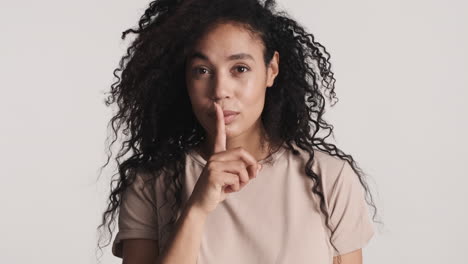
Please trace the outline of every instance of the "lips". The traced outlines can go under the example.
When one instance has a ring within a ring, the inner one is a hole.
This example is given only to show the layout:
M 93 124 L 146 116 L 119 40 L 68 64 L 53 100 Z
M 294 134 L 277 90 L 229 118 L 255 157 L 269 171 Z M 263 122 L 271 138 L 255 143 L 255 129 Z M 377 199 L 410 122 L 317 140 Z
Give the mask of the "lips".
M 239 114 L 239 112 L 228 110 L 223 110 L 224 117 L 228 117 L 227 116 Z
M 240 114 L 240 112 L 231 110 L 222 110 L 223 112 L 223 116 L 225 117 L 234 116 L 238 114 Z M 216 118 L 217 114 L 216 111 L 211 111 L 207 114 L 212 118 Z

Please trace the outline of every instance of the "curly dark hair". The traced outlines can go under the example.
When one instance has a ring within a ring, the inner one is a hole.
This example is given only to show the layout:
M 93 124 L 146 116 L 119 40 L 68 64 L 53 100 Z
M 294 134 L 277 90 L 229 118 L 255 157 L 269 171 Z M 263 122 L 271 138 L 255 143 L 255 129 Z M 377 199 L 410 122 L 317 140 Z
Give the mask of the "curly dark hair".
M 139 20 L 137 29 L 129 29 L 123 32 L 122 40 L 130 33 L 137 35 L 113 73 L 118 80 L 111 85 L 111 91 L 105 101 L 106 107 L 117 103 L 118 111 L 110 121 L 115 138 L 109 145 L 110 154 L 102 169 L 108 164 L 112 155 L 111 146 L 118 140 L 120 130 L 126 136 L 116 157 L 118 171 L 112 178 L 108 205 L 98 229 L 105 227 L 110 232 L 109 245 L 115 225 L 115 218 L 121 202 L 121 195 L 134 180 L 138 170 L 149 171 L 153 176 L 148 183 L 154 193 L 154 180 L 164 171 L 168 172 L 165 182 L 174 186 L 176 191 L 172 193 L 175 201 L 172 205 L 173 212 L 181 207 L 181 176 L 185 168 L 184 160 L 189 150 L 199 145 L 205 138 L 205 131 L 196 119 L 187 93 L 184 72 L 187 55 L 196 41 L 214 25 L 224 22 L 234 22 L 260 37 L 264 45 L 264 61 L 267 66 L 276 50 L 281 56 L 279 68 L 288 68 L 280 72 L 272 85 L 266 92 L 265 104 L 261 117 L 268 138 L 273 142 L 282 142 L 295 155 L 299 155 L 293 144 L 307 152 L 309 156 L 305 169 L 305 174 L 315 182 L 311 191 L 320 197 L 320 210 L 325 216 L 327 226 L 334 233 L 328 222 L 329 213 L 325 206 L 321 175 L 317 175 L 312 169 L 315 148 L 348 161 L 357 175 L 366 193 L 366 201 L 374 210 L 373 218 L 375 222 L 377 210 L 362 171 L 351 156 L 325 140 L 333 133 L 333 127 L 323 119 L 326 95 L 333 106 L 338 100 L 334 91 L 335 78 L 331 70 L 330 55 L 320 43 L 297 22 L 284 11 L 278 12 L 274 0 L 156 0 L 151 3 Z M 326 132 L 322 138 L 317 134 L 321 130 Z M 176 220 L 175 213 L 170 222 L 172 226 Z M 97 244 L 100 249 L 101 238 Z

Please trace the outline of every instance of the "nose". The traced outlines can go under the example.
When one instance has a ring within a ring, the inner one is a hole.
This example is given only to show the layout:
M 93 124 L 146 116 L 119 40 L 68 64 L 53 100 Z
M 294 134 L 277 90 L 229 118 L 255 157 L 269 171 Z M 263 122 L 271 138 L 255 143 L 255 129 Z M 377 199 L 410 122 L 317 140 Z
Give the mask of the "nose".
M 214 74 L 212 85 L 212 94 L 211 96 L 212 100 L 218 102 L 226 98 L 230 98 L 231 97 L 232 89 L 232 85 L 230 82 L 229 78 L 224 75 L 225 74 L 217 73 L 219 74 Z

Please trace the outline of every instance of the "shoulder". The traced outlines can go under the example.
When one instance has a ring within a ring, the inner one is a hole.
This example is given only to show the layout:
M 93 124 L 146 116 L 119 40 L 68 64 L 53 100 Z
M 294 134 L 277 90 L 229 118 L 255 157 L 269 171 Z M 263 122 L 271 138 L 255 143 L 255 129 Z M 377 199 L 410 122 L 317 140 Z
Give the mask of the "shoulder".
M 337 156 L 335 156 L 325 151 L 313 148 L 313 157 L 311 169 L 319 178 L 321 187 L 327 200 L 335 193 L 339 192 L 343 193 L 359 185 L 359 179 L 348 161 Z M 302 173 L 306 173 L 305 168 L 310 157 L 310 155 L 307 151 L 294 146 L 299 151 L 299 155 L 291 154 L 301 169 Z M 315 186 L 315 180 L 310 183 Z
M 162 179 L 161 175 L 164 173 L 160 172 L 154 172 L 140 167 L 140 168 L 134 170 L 131 176 L 129 176 L 123 195 L 123 199 L 133 199 L 137 198 L 138 200 L 143 201 L 154 202 L 160 192 L 160 187 Z
M 315 173 L 321 175 L 322 177 L 333 178 L 337 176 L 341 171 L 344 167 L 346 165 L 347 161 L 337 156 L 332 155 L 325 151 L 314 148 L 313 153 L 312 168 Z M 301 162 L 304 167 L 310 158 L 310 154 L 307 151 L 300 148 L 295 145 L 293 145 L 295 149 L 299 152 L 299 155 L 295 155 L 291 153 L 291 155 L 295 157 L 295 159 Z

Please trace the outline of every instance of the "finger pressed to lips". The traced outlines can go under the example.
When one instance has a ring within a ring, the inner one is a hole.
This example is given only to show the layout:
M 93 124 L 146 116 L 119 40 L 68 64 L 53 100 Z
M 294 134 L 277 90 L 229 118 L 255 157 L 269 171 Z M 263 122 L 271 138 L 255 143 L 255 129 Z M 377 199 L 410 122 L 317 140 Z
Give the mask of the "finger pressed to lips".
M 245 163 L 247 171 L 249 172 L 249 179 L 254 178 L 257 174 L 261 166 L 253 156 L 249 152 L 244 149 L 240 147 L 230 152 L 226 152 L 226 135 L 224 117 L 223 111 L 221 107 L 215 101 L 216 123 L 216 132 L 213 149 L 215 154 L 217 153 L 216 157 L 212 157 L 216 160 L 222 161 L 226 161 L 236 159 L 241 159 Z
M 221 152 L 226 150 L 226 136 L 224 120 L 224 115 L 220 106 L 215 102 L 214 105 L 215 105 L 216 119 L 216 133 L 214 143 L 214 148 L 213 146 L 214 152 L 212 153 L 216 153 Z

